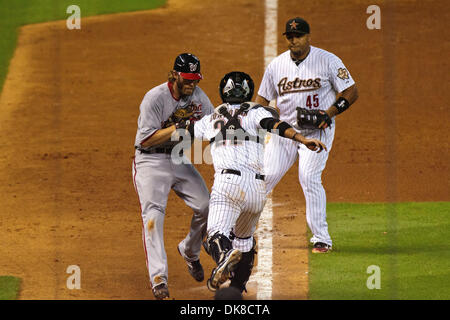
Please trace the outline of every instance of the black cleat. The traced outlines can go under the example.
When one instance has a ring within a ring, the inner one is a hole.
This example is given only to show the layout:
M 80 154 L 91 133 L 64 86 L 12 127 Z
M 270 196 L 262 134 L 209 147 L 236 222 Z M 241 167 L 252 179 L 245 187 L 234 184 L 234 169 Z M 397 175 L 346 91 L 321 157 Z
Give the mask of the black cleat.
M 199 260 L 192 262 L 187 262 L 188 268 L 188 270 L 191 275 L 196 281 L 201 282 L 204 280 L 204 271 L 202 265 L 201 265 Z
M 320 242 L 316 242 L 313 247 L 312 252 L 313 253 L 326 253 L 330 251 L 331 251 L 331 246 L 330 246 L 325 243 Z
M 204 280 L 204 271 L 202 265 L 201 265 L 199 260 L 198 260 L 191 262 L 187 261 L 186 259 L 181 252 L 180 247 L 178 244 L 177 248 L 179 253 L 185 260 L 187 264 L 189 273 L 196 281 L 201 282 Z
M 242 256 L 242 252 L 237 249 L 230 249 L 226 254 L 222 261 L 218 265 L 212 272 L 211 277 L 208 279 L 207 284 L 208 290 L 215 291 L 220 288 L 221 285 L 229 279 L 233 270 L 236 265 L 240 260 Z

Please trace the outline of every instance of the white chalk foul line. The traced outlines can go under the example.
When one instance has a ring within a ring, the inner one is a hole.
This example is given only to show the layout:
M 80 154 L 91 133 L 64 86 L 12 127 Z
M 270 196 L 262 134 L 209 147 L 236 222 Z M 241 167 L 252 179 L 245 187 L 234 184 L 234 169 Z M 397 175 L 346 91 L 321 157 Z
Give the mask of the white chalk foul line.
M 257 272 L 249 280 L 257 283 L 257 300 L 268 300 L 272 299 L 272 287 L 273 275 L 272 268 L 273 264 L 272 255 L 272 231 L 273 209 L 271 196 L 268 196 L 265 207 L 260 217 L 256 234 L 258 242 Z M 264 67 L 266 68 L 271 61 L 277 56 L 277 16 L 278 0 L 265 0 L 265 33 L 264 56 Z
M 271 61 L 277 56 L 277 23 L 278 19 L 277 16 L 278 0 L 265 0 L 265 33 L 264 56 L 264 62 L 265 69 Z
M 272 267 L 273 263 L 272 258 L 272 219 L 273 215 L 272 206 L 272 200 L 269 195 L 264 209 L 261 214 L 256 233 L 258 243 L 257 248 L 258 252 L 257 257 L 257 271 L 249 280 L 257 283 L 257 300 L 270 300 L 272 297 Z

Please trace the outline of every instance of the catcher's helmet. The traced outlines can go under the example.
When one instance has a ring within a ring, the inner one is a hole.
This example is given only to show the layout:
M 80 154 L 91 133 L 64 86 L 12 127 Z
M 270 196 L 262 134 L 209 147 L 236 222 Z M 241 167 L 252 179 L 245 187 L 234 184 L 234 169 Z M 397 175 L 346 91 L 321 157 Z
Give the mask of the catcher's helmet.
M 200 72 L 200 60 L 194 55 L 190 53 L 183 53 L 178 55 L 174 63 L 174 70 L 180 73 L 183 78 L 191 80 L 198 80 L 202 79 L 202 75 Z
M 225 75 L 220 82 L 219 91 L 221 98 L 223 102 L 234 103 L 241 103 L 251 101 L 254 91 L 254 83 L 250 76 L 246 73 L 237 71 L 233 71 Z

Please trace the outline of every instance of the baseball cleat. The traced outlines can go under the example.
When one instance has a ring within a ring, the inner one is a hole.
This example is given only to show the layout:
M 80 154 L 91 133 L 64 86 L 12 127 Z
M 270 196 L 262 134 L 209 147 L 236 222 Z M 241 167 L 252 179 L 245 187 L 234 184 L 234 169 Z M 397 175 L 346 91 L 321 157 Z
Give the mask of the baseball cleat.
M 322 242 L 316 242 L 313 247 L 312 252 L 313 253 L 326 253 L 330 251 L 331 251 L 331 246 L 328 245 Z
M 217 287 L 213 287 L 211 284 L 211 279 L 208 279 L 207 282 L 207 287 L 210 291 L 214 292 L 218 290 L 218 289 Z
M 166 298 L 169 298 L 169 292 L 168 287 L 166 283 L 161 283 L 153 288 L 152 290 L 154 295 L 157 300 L 162 300 Z
M 202 265 L 201 265 L 199 260 L 192 262 L 187 262 L 188 268 L 188 270 L 191 275 L 196 281 L 201 282 L 204 280 L 204 271 Z
M 181 252 L 180 247 L 180 243 L 177 247 L 179 254 L 184 258 L 186 262 L 188 267 L 188 271 L 190 274 L 196 281 L 201 282 L 204 280 L 204 271 L 202 265 L 201 265 L 199 260 L 198 260 L 191 262 L 187 261 L 186 259 Z
M 237 249 L 230 249 L 226 254 L 222 261 L 219 263 L 217 267 L 212 270 L 211 276 L 208 280 L 207 284 L 208 290 L 215 291 L 220 288 L 221 285 L 229 279 L 233 270 L 236 265 L 240 260 L 242 256 L 242 252 Z

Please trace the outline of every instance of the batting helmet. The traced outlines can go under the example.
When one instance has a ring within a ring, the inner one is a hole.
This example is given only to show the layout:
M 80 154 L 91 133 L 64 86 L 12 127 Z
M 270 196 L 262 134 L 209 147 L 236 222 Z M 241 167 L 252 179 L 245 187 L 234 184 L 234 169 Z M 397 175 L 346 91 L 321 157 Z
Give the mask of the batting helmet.
M 190 53 L 183 53 L 178 55 L 174 63 L 174 70 L 180 73 L 183 78 L 191 80 L 198 80 L 202 79 L 202 75 L 200 72 L 200 60 L 194 55 Z
M 233 71 L 225 75 L 220 82 L 219 90 L 220 96 L 223 102 L 234 103 L 242 103 L 247 101 L 251 101 L 254 91 L 254 83 L 250 76 L 246 73 L 237 71 Z

